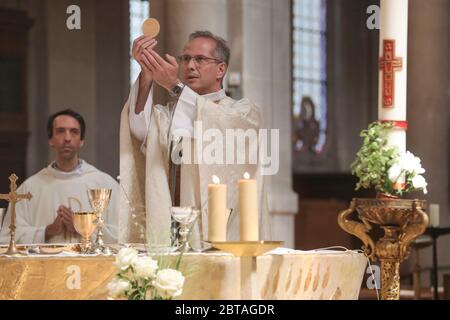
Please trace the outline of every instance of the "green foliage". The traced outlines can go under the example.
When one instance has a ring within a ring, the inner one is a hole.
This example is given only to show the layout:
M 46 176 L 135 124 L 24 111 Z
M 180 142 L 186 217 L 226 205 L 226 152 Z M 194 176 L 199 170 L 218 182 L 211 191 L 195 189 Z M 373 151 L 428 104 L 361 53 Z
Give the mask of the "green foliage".
M 375 122 L 369 125 L 368 129 L 363 130 L 360 135 L 363 140 L 362 146 L 356 155 L 356 158 L 351 166 L 352 172 L 359 180 L 355 190 L 362 188 L 373 188 L 378 191 L 393 194 L 394 192 L 392 183 L 388 178 L 388 170 L 395 162 L 399 154 L 398 150 L 392 147 L 388 147 L 387 132 L 393 127 L 392 123 L 387 122 L 383 123 Z

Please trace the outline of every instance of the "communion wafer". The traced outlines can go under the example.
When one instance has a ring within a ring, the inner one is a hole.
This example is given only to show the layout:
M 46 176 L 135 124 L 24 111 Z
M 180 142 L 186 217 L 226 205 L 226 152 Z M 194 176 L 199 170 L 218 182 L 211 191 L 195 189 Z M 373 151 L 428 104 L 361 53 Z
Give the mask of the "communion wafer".
M 153 18 L 149 18 L 144 21 L 142 25 L 142 31 L 144 35 L 149 36 L 153 38 L 157 36 L 160 30 L 160 26 L 159 21 Z

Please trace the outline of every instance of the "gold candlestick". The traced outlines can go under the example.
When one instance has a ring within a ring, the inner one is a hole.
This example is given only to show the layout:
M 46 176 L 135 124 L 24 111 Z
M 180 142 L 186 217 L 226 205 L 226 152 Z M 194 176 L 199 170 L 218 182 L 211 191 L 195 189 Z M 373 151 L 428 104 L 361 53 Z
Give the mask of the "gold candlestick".
M 429 223 L 428 216 L 422 209 L 426 205 L 426 201 L 418 200 L 386 199 L 362 199 L 354 198 L 349 208 L 341 212 L 338 217 L 338 223 L 341 228 L 347 232 L 361 239 L 364 244 L 363 249 L 371 260 L 375 261 L 379 259 L 381 263 L 381 298 L 384 300 L 398 300 L 400 296 L 400 282 L 399 269 L 400 263 L 408 257 L 411 242 L 425 231 Z M 377 226 L 384 230 L 384 236 L 375 242 L 369 233 L 373 226 Z M 351 214 L 355 212 L 360 221 L 349 219 Z
M 10 184 L 10 192 L 7 194 L 0 194 L 0 199 L 5 200 L 9 202 L 11 206 L 11 222 L 9 227 L 10 229 L 10 241 L 8 249 L 5 255 L 16 256 L 20 256 L 22 255 L 17 248 L 15 240 L 16 221 L 16 216 L 15 207 L 17 202 L 24 199 L 30 200 L 32 197 L 31 193 L 23 194 L 19 194 L 16 192 L 17 188 L 17 182 L 18 178 L 14 173 L 9 176 Z

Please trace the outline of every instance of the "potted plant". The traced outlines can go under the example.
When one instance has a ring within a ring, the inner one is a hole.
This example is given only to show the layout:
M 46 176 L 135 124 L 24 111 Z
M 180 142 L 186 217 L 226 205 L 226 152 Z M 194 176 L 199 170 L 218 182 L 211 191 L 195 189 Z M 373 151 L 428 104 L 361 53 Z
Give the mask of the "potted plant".
M 374 188 L 377 192 L 377 198 L 397 198 L 407 193 L 414 191 L 423 191 L 426 195 L 427 191 L 427 183 L 422 174 L 425 172 L 421 164 L 421 160 L 410 152 L 400 153 L 398 149 L 388 145 L 387 132 L 393 128 L 392 122 L 374 122 L 369 125 L 368 129 L 363 130 L 360 135 L 363 139 L 363 143 L 351 167 L 352 173 L 359 179 L 356 186 L 356 190 L 363 188 Z
M 374 122 L 365 130 L 361 132 L 363 143 L 361 148 L 357 153 L 356 158 L 351 167 L 353 173 L 358 179 L 356 190 L 363 188 L 374 188 L 377 192 L 377 199 L 354 198 L 351 202 L 350 207 L 339 214 L 338 223 L 343 230 L 359 238 L 364 244 L 363 249 L 367 256 L 373 260 L 379 260 L 381 264 L 381 298 L 386 300 L 399 299 L 400 284 L 399 264 L 408 257 L 410 244 L 417 237 L 423 233 L 428 225 L 428 216 L 422 209 L 427 205 L 425 201 L 416 199 L 412 200 L 400 199 L 404 194 L 413 191 L 422 191 L 427 194 L 427 183 L 422 175 L 425 171 L 421 165 L 421 161 L 410 152 L 401 153 L 398 149 L 389 145 L 387 135 L 394 126 L 391 122 Z M 370 232 L 374 228 L 381 229 L 385 232 L 383 237 L 379 238 L 376 233 Z

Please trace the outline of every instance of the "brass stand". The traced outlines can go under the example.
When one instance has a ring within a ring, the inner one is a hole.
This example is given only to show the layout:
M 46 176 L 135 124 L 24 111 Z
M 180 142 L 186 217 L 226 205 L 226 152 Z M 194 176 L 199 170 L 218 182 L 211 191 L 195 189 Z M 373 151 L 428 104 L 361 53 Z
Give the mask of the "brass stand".
M 364 244 L 363 248 L 365 252 L 372 261 L 380 260 L 381 264 L 381 299 L 386 300 L 398 300 L 400 296 L 400 280 L 399 269 L 400 263 L 408 257 L 409 253 L 409 246 L 414 239 L 425 232 L 429 222 L 428 216 L 422 209 L 427 202 L 418 200 L 384 199 L 364 199 L 354 198 L 349 208 L 341 212 L 338 217 L 338 224 L 345 231 L 357 237 L 362 240 Z M 375 242 L 369 233 L 373 226 L 377 226 L 384 230 L 384 236 Z M 349 219 L 350 215 L 356 211 L 360 221 Z
M 10 190 L 9 194 L 0 194 L 0 199 L 10 202 L 11 208 L 11 222 L 9 227 L 10 229 L 10 241 L 8 249 L 5 254 L 11 256 L 24 256 L 18 249 L 16 245 L 15 239 L 16 221 L 16 216 L 15 207 L 17 202 L 24 199 L 30 200 L 32 197 L 31 193 L 23 194 L 19 194 L 16 192 L 17 188 L 17 183 L 18 177 L 14 174 L 9 175 L 10 185 Z

